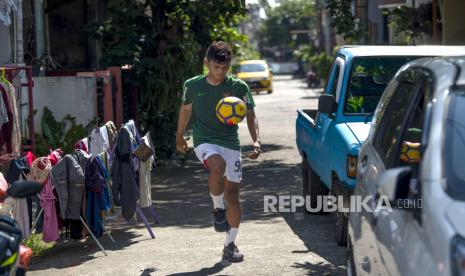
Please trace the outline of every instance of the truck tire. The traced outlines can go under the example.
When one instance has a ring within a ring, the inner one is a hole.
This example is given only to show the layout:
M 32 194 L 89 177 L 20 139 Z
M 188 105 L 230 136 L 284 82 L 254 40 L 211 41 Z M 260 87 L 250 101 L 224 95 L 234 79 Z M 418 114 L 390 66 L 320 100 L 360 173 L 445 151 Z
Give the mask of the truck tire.
M 302 185 L 303 189 L 302 196 L 305 198 L 308 194 L 308 189 L 309 175 L 308 166 L 309 168 L 308 162 L 306 158 L 302 158 L 301 168 L 302 172 Z
M 309 167 L 308 165 L 308 174 L 309 178 L 308 185 L 308 191 L 310 198 L 310 205 L 312 209 L 313 209 L 317 208 L 318 204 L 318 197 L 320 196 L 327 195 L 329 191 L 328 189 L 323 183 L 320 179 L 318 175 L 314 172 L 310 165 Z M 322 201 L 320 214 L 323 210 L 323 207 L 322 209 L 324 203 Z
M 348 230 L 348 215 L 350 215 L 343 212 L 336 211 L 336 223 L 335 236 L 337 244 L 341 246 L 346 246 L 347 244 Z M 335 179 L 332 186 L 333 192 L 340 187 L 342 187 L 342 183 L 339 180 Z M 332 195 L 338 196 L 340 194 L 336 192 Z

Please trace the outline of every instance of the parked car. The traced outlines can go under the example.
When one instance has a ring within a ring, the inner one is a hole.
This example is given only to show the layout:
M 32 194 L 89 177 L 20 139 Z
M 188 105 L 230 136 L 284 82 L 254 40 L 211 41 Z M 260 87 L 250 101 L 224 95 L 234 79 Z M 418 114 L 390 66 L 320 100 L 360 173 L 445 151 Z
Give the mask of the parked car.
M 353 195 L 368 196 L 374 199 L 382 197 L 387 198 L 392 210 L 379 208 L 371 212 L 354 212 L 350 213 L 348 252 L 348 275 L 465 275 L 465 172 L 463 163 L 465 151 L 465 57 L 425 59 L 414 61 L 404 66 L 389 84 L 377 108 L 369 135 L 360 151 L 358 167 L 357 182 Z M 370 199 L 369 204 L 373 207 L 374 201 Z
M 329 192 L 333 195 L 343 197 L 344 207 L 348 207 L 350 195 L 356 183 L 358 156 L 360 147 L 368 135 L 371 125 L 372 115 L 387 84 L 398 69 L 407 62 L 421 57 L 426 57 L 446 55 L 465 55 L 465 48 L 449 46 L 347 46 L 338 50 L 327 82 L 323 92 L 318 101 L 318 109 L 303 109 L 297 111 L 298 115 L 296 122 L 296 141 L 302 162 L 303 195 L 311 197 L 310 206 L 317 206 L 317 196 L 322 196 Z M 347 232 L 348 212 L 337 212 L 336 227 L 336 240 L 338 244 L 345 245 L 347 241 Z
M 256 92 L 257 94 L 261 91 L 267 91 L 269 95 L 273 92 L 272 83 L 272 70 L 264 60 L 248 60 L 244 61 L 241 61 L 235 71 L 236 76 L 241 79 L 247 83 L 252 92 Z

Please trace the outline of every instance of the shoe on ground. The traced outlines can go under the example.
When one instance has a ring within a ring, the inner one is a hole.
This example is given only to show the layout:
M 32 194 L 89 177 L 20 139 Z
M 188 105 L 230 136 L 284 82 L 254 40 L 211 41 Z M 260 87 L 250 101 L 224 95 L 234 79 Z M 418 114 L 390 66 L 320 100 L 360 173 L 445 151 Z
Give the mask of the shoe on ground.
M 240 253 L 237 247 L 234 242 L 231 242 L 230 244 L 224 247 L 223 252 L 223 259 L 227 260 L 231 262 L 242 262 L 244 258 L 244 254 Z
M 216 232 L 225 232 L 229 231 L 230 227 L 227 220 L 226 213 L 226 211 L 227 210 L 218 208 L 213 210 L 214 222 L 214 227 Z

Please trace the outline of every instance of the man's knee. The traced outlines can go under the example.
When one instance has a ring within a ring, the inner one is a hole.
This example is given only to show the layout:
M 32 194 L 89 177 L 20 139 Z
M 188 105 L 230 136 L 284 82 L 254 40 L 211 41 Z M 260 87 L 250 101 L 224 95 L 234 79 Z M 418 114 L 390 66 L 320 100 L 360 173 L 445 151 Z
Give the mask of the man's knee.
M 207 163 L 208 169 L 211 174 L 219 175 L 221 176 L 224 174 L 226 166 L 226 164 L 224 160 L 221 156 L 217 155 L 213 155 L 207 159 Z

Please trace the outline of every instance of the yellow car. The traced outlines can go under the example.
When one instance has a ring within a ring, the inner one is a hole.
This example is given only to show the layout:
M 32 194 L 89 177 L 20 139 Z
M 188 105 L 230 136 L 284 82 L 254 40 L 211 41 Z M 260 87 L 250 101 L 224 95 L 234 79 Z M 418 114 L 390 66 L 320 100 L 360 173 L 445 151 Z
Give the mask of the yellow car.
M 247 60 L 240 62 L 235 71 L 237 77 L 241 79 L 247 83 L 252 92 L 256 92 L 257 94 L 261 91 L 267 91 L 269 94 L 273 92 L 272 83 L 272 70 L 264 60 Z

